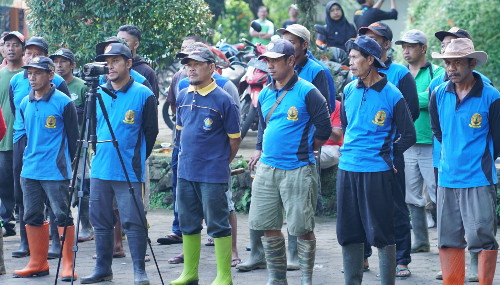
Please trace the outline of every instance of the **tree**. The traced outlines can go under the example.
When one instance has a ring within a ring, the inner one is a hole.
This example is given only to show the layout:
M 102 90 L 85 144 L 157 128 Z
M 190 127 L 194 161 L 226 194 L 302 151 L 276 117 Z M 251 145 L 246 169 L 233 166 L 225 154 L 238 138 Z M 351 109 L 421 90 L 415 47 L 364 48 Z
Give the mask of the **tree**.
M 253 14 L 254 18 L 257 18 L 257 14 L 258 10 L 259 7 L 264 5 L 263 0 L 243 0 L 247 3 L 248 3 L 250 9 Z
M 132 24 L 138 26 L 142 32 L 142 41 L 138 53 L 150 60 L 161 65 L 167 64 L 171 59 L 174 51 L 181 45 L 182 37 L 192 34 L 202 35 L 206 33 L 211 17 L 208 5 L 203 0 L 159 0 L 153 1 L 133 0 L 26 0 L 27 4 L 30 10 L 28 17 L 30 26 L 35 35 L 45 37 L 50 44 L 51 50 L 61 47 L 68 47 L 74 52 L 79 64 L 93 61 L 95 56 L 95 45 L 110 36 L 116 35 L 118 27 L 124 24 Z
M 213 15 L 213 22 L 215 23 L 224 12 L 225 8 L 225 1 L 217 0 L 206 0 L 204 1 L 208 4 Z

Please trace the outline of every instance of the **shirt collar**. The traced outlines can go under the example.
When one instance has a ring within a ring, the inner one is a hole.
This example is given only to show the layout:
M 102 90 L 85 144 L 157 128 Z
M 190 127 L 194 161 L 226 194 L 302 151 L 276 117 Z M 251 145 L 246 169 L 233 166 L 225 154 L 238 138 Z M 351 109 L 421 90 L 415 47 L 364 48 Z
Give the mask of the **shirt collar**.
M 198 93 L 203 96 L 206 96 L 211 92 L 216 89 L 217 85 L 216 86 L 216 81 L 212 78 L 211 77 L 212 82 L 208 85 L 200 89 L 195 89 L 197 88 L 193 85 L 189 85 L 188 89 L 188 93 L 196 91 Z
M 108 79 L 107 83 L 106 84 L 106 88 L 107 88 L 115 93 L 119 91 L 124 93 L 128 92 L 127 91 L 131 86 L 134 82 L 134 81 L 133 77 L 130 76 L 129 80 L 123 87 L 118 90 L 114 90 L 113 86 L 112 88 L 111 80 Z
M 381 92 L 387 83 L 388 82 L 387 77 L 384 73 L 379 72 L 378 74 L 383 78 L 368 88 L 371 89 L 372 89 L 378 92 Z M 362 80 L 358 78 L 357 88 L 366 88 L 363 81 Z
M 389 56 L 385 62 L 384 61 L 385 67 L 386 68 L 378 68 L 384 70 L 390 69 L 389 68 L 392 63 L 392 60 Z
M 476 82 L 467 95 L 467 96 L 472 97 L 481 97 L 484 84 L 479 74 L 477 74 L 473 72 L 473 75 L 476 80 Z M 451 93 L 456 94 L 455 85 L 452 81 L 448 81 L 446 88 L 446 92 L 450 92 Z
M 297 71 L 294 71 L 294 74 L 291 78 L 282 89 L 285 90 L 291 90 L 299 78 L 298 77 Z M 275 91 L 279 90 L 276 87 L 275 82 L 277 81 L 273 80 L 272 81 L 268 88 L 271 90 Z
M 301 69 L 302 70 L 308 62 L 309 60 L 308 54 L 305 54 L 305 58 L 300 64 L 295 66 L 295 69 L 299 74 Z
M 52 95 L 54 94 L 55 90 L 55 85 L 51 83 L 51 87 L 47 93 L 41 98 L 37 100 L 35 97 L 35 90 L 32 89 L 29 94 L 29 100 L 30 102 L 35 101 L 49 101 Z

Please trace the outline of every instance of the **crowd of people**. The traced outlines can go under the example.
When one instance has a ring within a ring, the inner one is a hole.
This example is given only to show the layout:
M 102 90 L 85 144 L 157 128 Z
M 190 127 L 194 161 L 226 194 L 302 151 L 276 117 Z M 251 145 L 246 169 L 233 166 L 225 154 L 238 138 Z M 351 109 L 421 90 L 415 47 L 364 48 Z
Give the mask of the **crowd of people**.
M 447 284 L 463 284 L 465 279 L 493 285 L 498 249 L 496 238 L 496 177 L 495 161 L 500 155 L 500 94 L 489 79 L 474 69 L 488 60 L 487 52 L 475 50 L 472 37 L 465 29 L 454 27 L 447 31 L 437 31 L 434 35 L 443 44 L 440 52 L 432 51 L 432 58 L 443 60 L 444 68 L 428 62 L 428 36 L 416 28 L 408 31 L 394 43 L 402 48 L 404 64 L 395 63 L 388 53 L 394 39 L 391 28 L 380 20 L 397 19 L 395 1 L 391 0 L 391 12 L 380 11 L 383 0 L 357 0 L 361 6 L 354 16 L 355 28 L 347 19 L 339 2 L 331 1 L 326 4 L 325 34 L 318 36 L 316 42 L 346 50 L 353 81 L 344 88 L 342 98 L 337 101 L 331 71 L 310 52 L 311 32 L 297 22 L 299 10 L 294 4 L 289 9 L 290 19 L 277 31 L 267 17 L 267 8 L 263 6 L 257 11 L 262 31 L 249 30 L 253 42 L 267 45 L 267 50 L 258 59 L 266 62 L 269 72 L 268 83 L 258 96 L 259 126 L 255 150 L 249 161 L 249 169 L 255 172 L 249 218 L 251 252 L 248 260 L 242 263 L 237 250 L 237 222 L 230 190 L 230 163 L 238 152 L 241 140 L 238 90 L 231 81 L 217 73 L 213 49 L 195 35 L 185 37 L 177 57 L 184 67 L 174 75 L 167 99 L 177 117 L 172 156 L 174 215 L 171 233 L 156 240 L 160 244 L 183 244 L 183 252 L 167 261 L 173 264 L 183 263 L 183 272 L 171 285 L 198 285 L 203 222 L 215 250 L 217 273 L 213 285 L 232 285 L 231 267 L 244 271 L 267 268 L 269 285 L 287 284 L 287 270 L 300 270 L 301 285 L 312 284 L 316 250 L 315 214 L 321 191 L 319 181 L 321 170 L 337 165 L 337 241 L 341 246 L 345 284 L 361 284 L 374 246 L 378 251 L 381 284 L 394 284 L 397 277 L 410 277 L 411 254 L 430 251 L 428 228 L 436 219 L 441 270 L 437 277 Z M 0 71 L 0 218 L 5 236 L 16 236 L 15 212 L 19 220 L 19 248 L 11 252 L 13 257 L 29 259 L 25 268 L 13 270 L 13 277 L 32 277 L 49 275 L 49 258 L 62 258 L 61 281 L 80 279 L 83 285 L 113 280 L 112 259 L 125 256 L 122 241 L 122 227 L 126 235 L 133 264 L 134 284 L 150 284 L 145 265 L 147 261 L 148 160 L 158 133 L 158 81 L 154 72 L 137 53 L 141 38 L 139 27 L 124 25 L 114 35 L 96 45 L 96 62 L 105 62 L 109 72 L 98 79 L 101 86 L 96 97 L 103 101 L 95 110 L 97 140 L 109 142 L 90 146 L 80 142 L 91 138 L 88 88 L 83 80 L 73 76 L 76 55 L 69 49 L 61 48 L 50 55 L 48 42 L 40 37 L 26 38 L 18 32 L 4 32 L 1 41 L 5 61 Z M 75 241 L 95 241 L 95 267 L 89 276 L 79 277 L 73 269 L 73 246 Z M 70 206 L 79 205 L 82 229 L 77 237 Z M 3 239 L 0 233 L 0 274 L 6 274 L 3 258 Z M 465 275 L 465 247 L 471 254 L 471 267 Z M 76 197 L 70 197 L 72 178 L 76 178 Z M 286 219 L 287 239 L 281 230 Z

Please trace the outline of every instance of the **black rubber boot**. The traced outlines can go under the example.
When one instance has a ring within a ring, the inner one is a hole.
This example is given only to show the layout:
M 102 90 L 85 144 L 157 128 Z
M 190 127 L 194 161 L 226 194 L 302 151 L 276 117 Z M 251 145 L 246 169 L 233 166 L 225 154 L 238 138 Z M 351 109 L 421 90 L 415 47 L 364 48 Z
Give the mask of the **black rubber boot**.
M 20 205 L 19 206 L 19 218 L 20 230 L 19 235 L 20 233 L 20 244 L 18 249 L 12 252 L 12 257 L 16 258 L 20 258 L 24 257 L 29 256 L 29 248 L 25 225 L 26 225 L 23 218 L 24 214 L 24 206 Z
M 59 235 L 58 231 L 58 227 L 54 220 L 56 219 L 51 209 L 49 209 L 50 221 L 50 230 L 51 242 L 48 253 L 48 259 L 56 259 L 60 257 L 61 248 Z
M 78 235 L 78 240 L 79 242 L 83 242 L 92 240 L 94 235 L 93 232 L 93 228 L 90 222 L 89 215 L 89 196 L 85 196 L 83 197 L 82 197 L 80 213 L 80 217 L 81 227 L 80 231 Z
M 112 260 L 114 240 L 114 230 L 113 229 L 109 230 L 95 230 L 94 236 L 95 240 L 96 254 L 96 265 L 92 273 L 88 276 L 80 278 L 81 284 L 89 284 L 101 282 L 106 281 L 110 281 L 113 279 L 112 266 Z
M 130 231 L 127 235 L 128 242 L 134 270 L 134 285 L 150 285 L 147 274 L 145 270 L 145 260 L 144 260 L 146 252 L 147 243 L 146 236 L 142 234 L 143 235 L 135 235 Z
M 350 244 L 342 247 L 342 251 L 344 272 L 345 285 L 359 285 L 362 283 L 363 275 L 364 248 L 363 243 L 359 243 L 355 244 Z M 393 267 L 393 272 L 395 269 Z
M 413 230 L 413 243 L 411 247 L 411 253 L 426 252 L 430 252 L 430 247 L 427 223 L 426 211 L 424 207 L 419 207 L 412 205 L 408 204 L 409 209 L 411 217 L 411 223 Z

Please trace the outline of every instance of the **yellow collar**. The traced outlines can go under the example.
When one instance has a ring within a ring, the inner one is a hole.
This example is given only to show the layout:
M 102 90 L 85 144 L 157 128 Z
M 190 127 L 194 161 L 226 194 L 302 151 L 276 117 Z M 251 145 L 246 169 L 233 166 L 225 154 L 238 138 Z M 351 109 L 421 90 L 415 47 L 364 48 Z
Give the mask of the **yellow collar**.
M 215 81 L 212 77 L 212 82 L 208 85 L 200 89 L 196 89 L 196 87 L 190 84 L 187 91 L 190 92 L 196 91 L 198 93 L 203 96 L 205 96 L 207 95 L 215 89 L 216 89 L 217 86 Z

